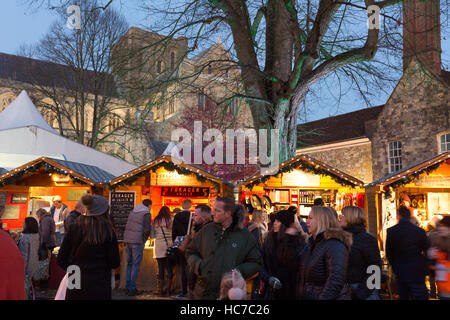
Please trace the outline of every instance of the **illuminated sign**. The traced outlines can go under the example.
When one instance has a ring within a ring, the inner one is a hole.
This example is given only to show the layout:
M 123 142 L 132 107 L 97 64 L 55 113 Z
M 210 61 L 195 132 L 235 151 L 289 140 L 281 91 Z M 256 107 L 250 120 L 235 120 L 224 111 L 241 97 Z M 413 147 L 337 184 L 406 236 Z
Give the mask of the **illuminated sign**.
M 208 197 L 209 195 L 209 187 L 194 187 L 182 186 L 180 187 L 162 187 L 161 190 L 161 196 L 186 197 Z

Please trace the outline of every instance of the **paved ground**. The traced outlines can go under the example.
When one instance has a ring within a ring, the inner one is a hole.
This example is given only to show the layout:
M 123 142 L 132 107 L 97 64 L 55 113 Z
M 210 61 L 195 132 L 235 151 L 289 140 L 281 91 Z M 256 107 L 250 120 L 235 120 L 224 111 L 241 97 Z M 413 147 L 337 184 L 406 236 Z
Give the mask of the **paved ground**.
M 175 297 L 180 293 L 177 293 L 169 297 L 164 297 L 158 296 L 149 291 L 145 291 L 140 294 L 136 296 L 127 296 L 124 291 L 120 289 L 118 290 L 114 289 L 113 292 L 113 300 L 179 300 Z M 53 300 L 56 294 L 57 290 L 48 290 L 42 291 L 36 288 L 36 300 Z

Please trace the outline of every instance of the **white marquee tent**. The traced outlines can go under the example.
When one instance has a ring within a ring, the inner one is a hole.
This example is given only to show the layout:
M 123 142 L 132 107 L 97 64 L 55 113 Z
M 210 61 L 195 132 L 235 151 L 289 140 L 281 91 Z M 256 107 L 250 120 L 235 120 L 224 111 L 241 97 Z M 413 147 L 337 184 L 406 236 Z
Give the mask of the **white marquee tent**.
M 58 134 L 45 120 L 36 108 L 27 93 L 23 90 L 17 98 L 6 108 L 0 114 L 0 168 L 10 169 L 15 168 L 39 157 L 44 156 L 96 166 L 105 170 L 113 175 L 118 176 L 126 172 L 133 170 L 137 166 L 107 154 L 73 141 Z

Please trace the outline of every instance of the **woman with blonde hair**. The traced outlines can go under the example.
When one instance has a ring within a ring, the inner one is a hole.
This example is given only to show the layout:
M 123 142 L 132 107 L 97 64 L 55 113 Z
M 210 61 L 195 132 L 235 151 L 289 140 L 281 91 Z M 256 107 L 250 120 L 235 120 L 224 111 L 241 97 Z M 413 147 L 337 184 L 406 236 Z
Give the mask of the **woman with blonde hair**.
M 340 223 L 344 230 L 352 234 L 352 245 L 350 250 L 347 271 L 347 282 L 350 286 L 352 290 L 352 300 L 379 300 L 378 289 L 370 290 L 367 286 L 367 279 L 371 275 L 367 273 L 367 268 L 372 265 L 378 266 L 381 271 L 382 265 L 377 239 L 366 231 L 366 214 L 361 208 L 353 206 L 344 207 L 340 219 Z
M 166 255 L 166 249 L 172 245 L 172 232 L 173 218 L 170 213 L 170 209 L 166 206 L 163 206 L 154 220 L 152 227 L 151 237 L 155 239 L 155 255 L 158 265 L 157 288 L 157 294 L 160 295 L 171 294 L 173 271 L 172 273 L 173 264 Z M 167 277 L 165 279 L 165 272 L 167 273 Z
M 349 299 L 349 291 L 346 285 L 346 274 L 349 250 L 352 243 L 351 234 L 343 230 L 333 212 L 326 207 L 312 207 L 307 221 L 308 229 L 311 234 L 307 242 L 307 246 L 301 255 L 299 273 L 298 298 L 305 300 L 326 300 Z

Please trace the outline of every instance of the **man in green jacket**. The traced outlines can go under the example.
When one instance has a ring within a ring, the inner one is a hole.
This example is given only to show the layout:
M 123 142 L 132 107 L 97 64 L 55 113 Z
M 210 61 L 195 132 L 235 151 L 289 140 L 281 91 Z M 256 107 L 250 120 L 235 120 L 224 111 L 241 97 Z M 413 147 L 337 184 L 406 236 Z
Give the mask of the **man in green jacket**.
M 233 269 L 237 268 L 245 279 L 249 278 L 258 272 L 261 266 L 261 256 L 255 239 L 247 229 L 243 229 L 239 227 L 239 216 L 244 214 L 244 209 L 241 205 L 237 205 L 231 197 L 218 197 L 215 203 L 213 211 L 214 223 L 210 223 L 206 225 L 198 232 L 190 243 L 186 250 L 186 257 L 190 268 L 198 277 L 194 292 L 194 298 L 204 300 L 213 300 L 218 298 L 220 294 L 220 287 L 222 276 Z

